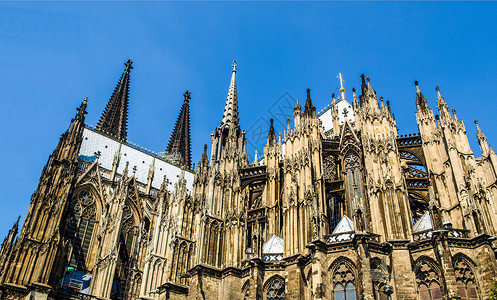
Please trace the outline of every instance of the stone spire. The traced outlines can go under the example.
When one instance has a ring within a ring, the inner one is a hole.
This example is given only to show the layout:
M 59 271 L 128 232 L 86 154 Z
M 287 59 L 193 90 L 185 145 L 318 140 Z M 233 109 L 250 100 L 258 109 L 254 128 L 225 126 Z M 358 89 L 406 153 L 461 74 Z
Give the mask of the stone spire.
M 232 68 L 232 75 L 230 83 L 229 89 L 222 120 L 221 127 L 225 126 L 229 127 L 230 126 L 238 127 L 239 123 L 238 110 L 238 103 L 237 94 L 236 77 L 237 63 L 235 59 Z
M 188 166 L 191 167 L 191 142 L 190 123 L 189 102 L 191 93 L 188 89 L 184 94 L 184 101 L 173 131 L 166 150 L 166 155 L 172 157 L 175 161 Z
M 126 67 L 110 99 L 97 125 L 97 129 L 115 136 L 120 139 L 125 140 L 127 136 L 127 120 L 129 96 L 129 91 L 130 71 L 132 68 L 132 61 L 130 58 L 125 64 Z
M 310 95 L 310 91 L 309 87 L 306 91 L 307 95 L 305 106 L 305 110 L 304 110 L 308 115 L 315 116 L 315 110 L 316 110 L 312 103 L 312 100 Z

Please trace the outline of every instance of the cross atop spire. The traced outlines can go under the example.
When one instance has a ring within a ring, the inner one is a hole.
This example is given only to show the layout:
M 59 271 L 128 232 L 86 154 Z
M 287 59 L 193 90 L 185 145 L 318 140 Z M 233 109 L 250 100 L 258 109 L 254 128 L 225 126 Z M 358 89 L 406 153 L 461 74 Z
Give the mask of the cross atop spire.
M 191 99 L 191 93 L 188 89 L 183 95 L 184 97 L 184 101 L 186 102 Z
M 172 134 L 167 147 L 166 151 L 166 155 L 170 157 L 172 160 L 184 165 L 191 166 L 191 143 L 190 124 L 189 103 L 191 92 L 188 90 L 183 94 L 184 98 L 184 102 L 178 117 Z
M 130 59 L 124 64 L 126 67 L 99 121 L 97 127 L 97 129 L 115 136 L 122 140 L 126 139 L 127 133 L 127 120 L 129 97 L 129 91 L 130 71 L 132 68 L 132 60 Z
M 221 124 L 221 126 L 231 126 L 237 127 L 239 122 L 238 113 L 238 103 L 237 94 L 236 75 L 237 63 L 235 59 L 232 68 L 232 75 L 226 102 Z

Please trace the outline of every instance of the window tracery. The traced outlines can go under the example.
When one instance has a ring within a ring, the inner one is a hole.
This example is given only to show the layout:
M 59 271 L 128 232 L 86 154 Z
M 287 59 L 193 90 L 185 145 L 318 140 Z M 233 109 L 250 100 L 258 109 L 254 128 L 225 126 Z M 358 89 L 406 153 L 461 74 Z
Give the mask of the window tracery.
M 267 300 L 284 300 L 286 295 L 285 292 L 285 286 L 283 278 L 279 277 L 280 276 L 276 276 L 272 278 L 266 283 L 265 293 L 266 297 L 264 298 Z
M 337 264 L 332 273 L 332 281 L 334 285 L 333 290 L 333 300 L 356 300 L 355 274 L 351 266 L 347 261 L 343 260 Z
M 323 162 L 324 178 L 328 180 L 336 180 L 337 178 L 337 168 L 335 160 L 335 157 L 332 155 L 328 155 L 328 156 L 324 158 Z
M 439 300 L 443 299 L 442 289 L 440 285 L 439 276 L 439 272 L 433 263 L 427 260 L 423 260 L 416 264 L 416 270 L 415 270 L 419 293 L 421 300 Z
M 69 265 L 79 270 L 87 270 L 86 259 L 88 253 L 95 224 L 95 218 L 96 214 L 95 201 L 89 191 L 81 191 L 75 196 L 71 202 L 70 207 L 71 214 L 68 229 L 65 237 L 68 239 L 71 246 L 70 253 L 70 258 Z
M 119 241 L 120 245 L 119 250 L 119 258 L 117 263 L 116 272 L 117 280 L 124 281 L 128 278 L 129 268 L 131 262 L 132 252 L 132 248 L 134 240 L 135 234 L 135 223 L 134 219 L 133 214 L 129 205 L 125 204 L 123 208 L 121 233 L 119 237 Z
M 458 290 L 461 300 L 475 300 L 479 299 L 476 287 L 476 282 L 474 274 L 468 262 L 461 258 L 457 258 L 459 259 L 454 260 L 454 268 Z

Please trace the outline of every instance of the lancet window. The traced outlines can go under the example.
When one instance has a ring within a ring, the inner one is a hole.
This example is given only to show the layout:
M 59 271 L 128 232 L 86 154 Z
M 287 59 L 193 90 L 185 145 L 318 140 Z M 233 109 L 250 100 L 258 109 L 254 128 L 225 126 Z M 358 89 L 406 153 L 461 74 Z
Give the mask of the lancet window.
M 119 249 L 119 258 L 117 264 L 116 273 L 118 280 L 123 281 L 127 279 L 132 256 L 133 246 L 135 234 L 136 229 L 133 215 L 130 207 L 126 204 L 123 209 L 121 233 L 119 239 L 120 246 Z
M 95 201 L 89 191 L 80 191 L 72 200 L 70 206 L 70 217 L 68 229 L 66 235 L 70 245 L 70 256 L 69 265 L 79 270 L 88 271 L 88 266 L 86 265 L 86 261 L 92 238 L 93 231 L 95 224 Z
M 349 153 L 345 158 L 345 168 L 347 176 L 347 182 L 349 198 L 352 202 L 356 197 L 361 198 L 362 196 L 362 184 L 360 168 L 360 161 L 358 156 L 354 153 Z

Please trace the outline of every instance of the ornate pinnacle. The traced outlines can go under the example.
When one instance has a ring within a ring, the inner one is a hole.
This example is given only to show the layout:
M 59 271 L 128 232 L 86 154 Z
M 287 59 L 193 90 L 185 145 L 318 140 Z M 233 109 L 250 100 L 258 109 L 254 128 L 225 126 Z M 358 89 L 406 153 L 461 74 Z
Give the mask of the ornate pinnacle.
M 237 69 L 237 60 L 234 60 L 232 65 L 232 69 L 235 73 Z

